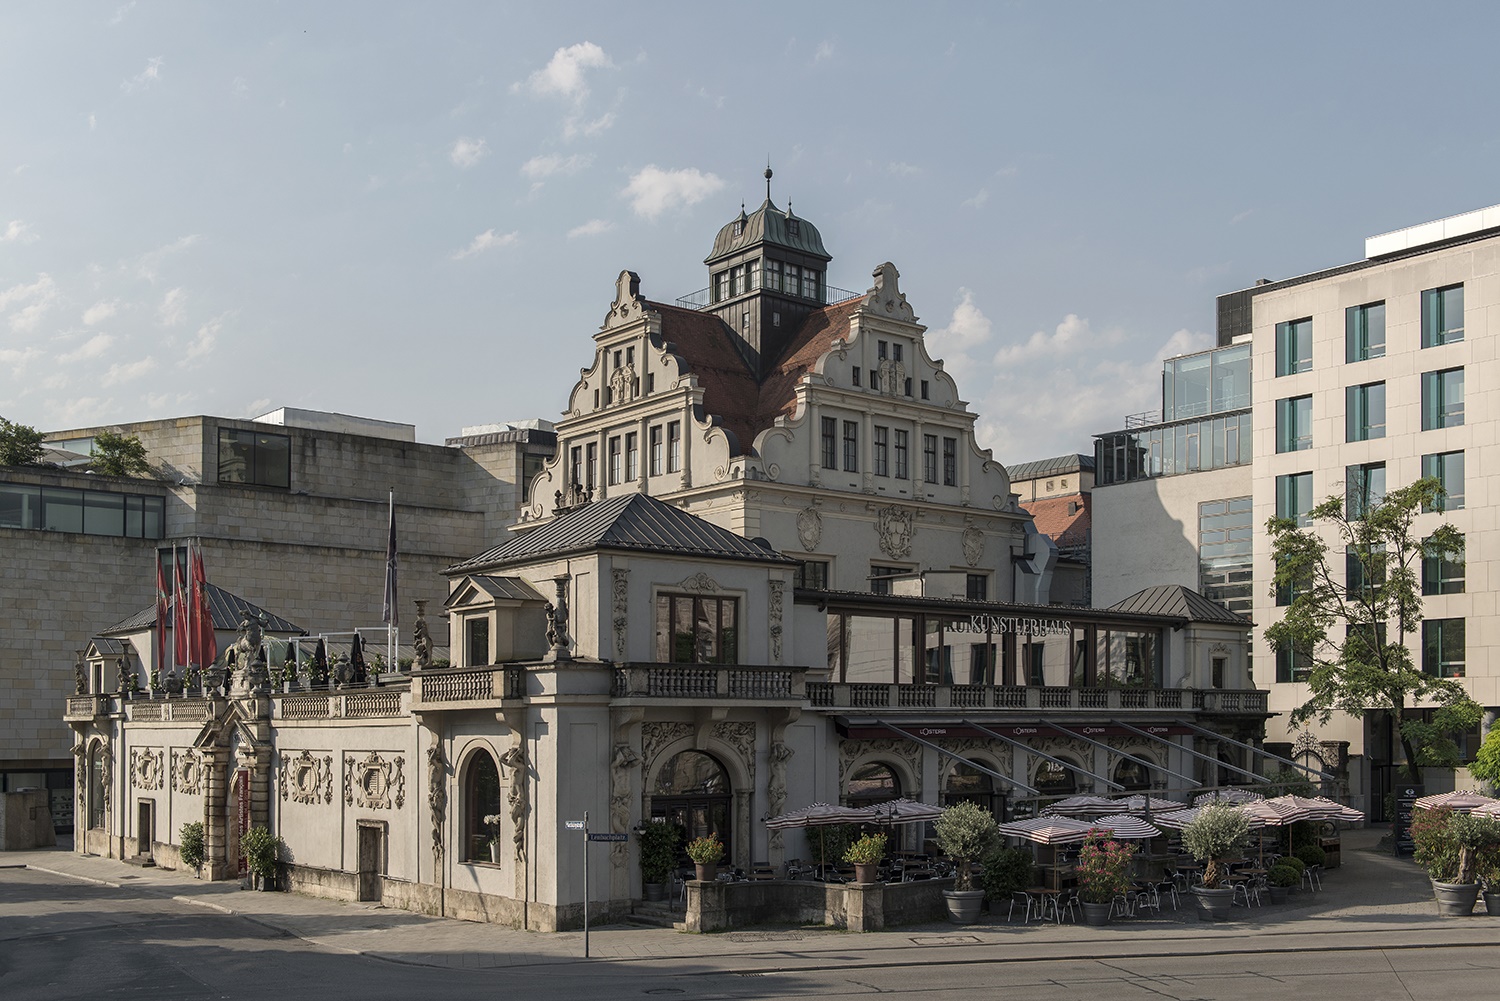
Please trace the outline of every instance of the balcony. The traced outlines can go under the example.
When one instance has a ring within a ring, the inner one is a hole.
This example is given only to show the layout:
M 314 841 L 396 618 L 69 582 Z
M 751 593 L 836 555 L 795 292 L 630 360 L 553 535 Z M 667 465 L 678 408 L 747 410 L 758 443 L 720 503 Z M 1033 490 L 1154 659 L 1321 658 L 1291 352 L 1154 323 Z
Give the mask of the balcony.
M 525 695 L 525 668 L 517 666 L 491 666 L 476 668 L 443 668 L 412 674 L 411 708 L 455 708 L 486 705 L 498 706 L 503 700 L 519 699 Z
M 615 670 L 611 694 L 616 699 L 639 699 L 753 701 L 757 703 L 802 702 L 806 691 L 805 669 L 716 665 L 631 664 Z
M 110 700 L 108 696 L 96 695 L 79 695 L 66 698 L 64 717 L 65 722 L 87 722 L 108 712 Z
M 1206 690 L 1042 687 L 966 685 L 940 686 L 932 685 L 808 682 L 805 686 L 807 700 L 814 709 L 842 709 L 894 711 L 917 709 L 1002 709 L 1024 711 L 1183 711 L 1262 714 L 1267 711 L 1267 692 L 1259 690 Z

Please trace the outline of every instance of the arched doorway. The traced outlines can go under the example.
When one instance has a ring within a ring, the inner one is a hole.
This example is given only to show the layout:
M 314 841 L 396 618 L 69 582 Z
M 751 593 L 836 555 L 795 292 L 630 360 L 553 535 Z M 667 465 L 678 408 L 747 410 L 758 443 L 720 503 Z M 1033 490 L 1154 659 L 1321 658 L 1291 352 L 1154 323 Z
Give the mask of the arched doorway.
M 1037 790 L 1041 797 L 1066 797 L 1078 794 L 1077 773 L 1072 767 L 1066 767 L 1054 761 L 1043 760 L 1039 763 L 1031 783 Z M 1077 763 L 1063 755 L 1054 755 L 1058 760 L 1077 767 Z
M 501 792 L 498 765 L 490 751 L 481 749 L 469 758 L 461 788 L 463 792 L 463 806 L 461 821 L 466 836 L 463 841 L 464 861 L 489 862 L 499 857 L 492 854 L 489 845 L 492 838 L 498 838 L 500 825 L 498 819 L 501 815 Z M 495 823 L 486 824 L 485 817 L 496 817 Z
M 1152 786 L 1154 769 L 1148 767 L 1141 762 L 1128 759 L 1121 759 L 1116 766 L 1112 777 L 1113 781 L 1123 786 L 1126 790 L 1134 792 L 1150 790 Z
M 899 778 L 892 767 L 880 762 L 871 762 L 854 770 L 850 777 L 845 793 L 846 806 L 861 808 L 898 799 L 902 794 Z
M 998 818 L 1001 814 L 1000 797 L 995 794 L 992 776 L 961 762 L 956 762 L 949 774 L 942 794 L 942 805 L 946 807 L 955 805 L 961 802 L 972 802 Z
M 691 840 L 715 833 L 726 848 L 725 858 L 733 858 L 733 828 L 731 815 L 732 789 L 728 774 L 722 765 L 712 756 L 694 749 L 680 752 L 667 761 L 658 772 L 651 800 L 652 818 L 664 820 L 678 828 L 683 848 Z

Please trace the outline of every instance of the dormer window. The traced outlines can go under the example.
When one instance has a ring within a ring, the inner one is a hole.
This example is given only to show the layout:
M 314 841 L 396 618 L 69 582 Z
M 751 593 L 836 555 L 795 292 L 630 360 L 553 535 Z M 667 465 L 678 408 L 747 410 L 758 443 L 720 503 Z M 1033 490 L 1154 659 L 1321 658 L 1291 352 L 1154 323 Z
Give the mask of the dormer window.
M 800 236 L 800 220 L 789 216 L 786 220 L 786 231 L 789 236 Z
M 742 218 L 734 222 L 732 232 L 734 237 L 737 238 L 743 235 L 745 227 L 745 222 Z

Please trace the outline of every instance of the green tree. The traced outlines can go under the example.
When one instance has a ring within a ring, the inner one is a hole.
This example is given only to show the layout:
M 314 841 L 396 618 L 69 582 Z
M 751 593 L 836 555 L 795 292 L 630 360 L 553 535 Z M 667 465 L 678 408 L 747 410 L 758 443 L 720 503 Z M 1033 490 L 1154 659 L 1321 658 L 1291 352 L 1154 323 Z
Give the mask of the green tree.
M 1280 621 L 1265 629 L 1267 638 L 1277 650 L 1292 650 L 1311 659 L 1308 700 L 1291 714 L 1297 727 L 1313 719 L 1325 724 L 1335 711 L 1361 716 L 1367 712 L 1384 712 L 1401 737 L 1409 781 L 1420 781 L 1419 766 L 1457 764 L 1458 752 L 1448 734 L 1474 727 L 1482 711 L 1459 682 L 1429 674 L 1413 658 L 1406 639 L 1422 622 L 1421 565 L 1423 558 L 1445 556 L 1451 563 L 1463 560 L 1464 534 L 1445 522 L 1419 538 L 1418 521 L 1424 511 L 1441 510 L 1444 491 L 1437 479 L 1423 478 L 1351 513 L 1340 495 L 1331 497 L 1310 510 L 1311 527 L 1303 528 L 1292 518 L 1272 518 L 1266 525 L 1273 542 L 1274 593 L 1291 598 Z M 1422 702 L 1438 706 L 1432 722 L 1402 721 L 1405 709 Z
M 145 447 L 135 435 L 122 435 L 105 430 L 94 434 L 94 449 L 90 466 L 97 474 L 118 476 L 144 476 L 151 472 Z
M 1470 772 L 1473 777 L 1493 787 L 1500 786 L 1500 723 L 1491 727 L 1476 755 L 1475 761 L 1470 765 Z
M 0 466 L 36 465 L 41 462 L 43 454 L 42 433 L 27 425 L 12 422 L 0 416 Z

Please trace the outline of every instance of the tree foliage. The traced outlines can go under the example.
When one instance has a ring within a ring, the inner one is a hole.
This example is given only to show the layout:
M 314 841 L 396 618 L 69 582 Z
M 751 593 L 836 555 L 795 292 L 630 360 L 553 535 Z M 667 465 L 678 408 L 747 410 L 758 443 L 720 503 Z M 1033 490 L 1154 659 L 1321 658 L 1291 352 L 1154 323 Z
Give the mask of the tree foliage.
M 104 475 L 123 476 L 145 476 L 151 472 L 145 447 L 136 435 L 122 435 L 105 430 L 94 434 L 94 450 L 90 465 L 94 472 Z
M 1470 773 L 1473 777 L 1494 787 L 1500 786 L 1500 725 L 1494 725 L 1490 729 L 1479 749 L 1474 760 L 1469 767 Z
M 1465 535 L 1444 521 L 1423 537 L 1417 526 L 1423 512 L 1441 509 L 1444 491 L 1438 479 L 1423 478 L 1351 513 L 1342 496 L 1334 495 L 1310 510 L 1311 527 L 1301 528 L 1294 518 L 1272 518 L 1266 525 L 1273 542 L 1273 593 L 1292 595 L 1280 621 L 1265 629 L 1267 638 L 1277 650 L 1290 649 L 1311 657 L 1308 700 L 1291 714 L 1297 727 L 1315 719 L 1325 724 L 1335 711 L 1361 716 L 1368 711 L 1384 712 L 1399 730 L 1410 781 L 1420 781 L 1418 766 L 1456 764 L 1458 751 L 1447 734 L 1474 726 L 1480 711 L 1459 682 L 1425 673 L 1407 645 L 1407 637 L 1418 629 L 1422 617 L 1421 568 L 1423 558 L 1445 556 L 1451 562 L 1462 562 Z M 1420 703 L 1438 705 L 1433 722 L 1401 721 L 1406 708 Z
M 0 466 L 11 466 L 34 465 L 41 462 L 43 454 L 43 433 L 29 426 L 11 421 L 0 416 Z

